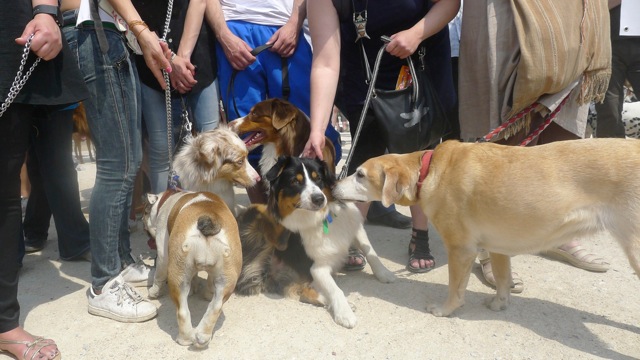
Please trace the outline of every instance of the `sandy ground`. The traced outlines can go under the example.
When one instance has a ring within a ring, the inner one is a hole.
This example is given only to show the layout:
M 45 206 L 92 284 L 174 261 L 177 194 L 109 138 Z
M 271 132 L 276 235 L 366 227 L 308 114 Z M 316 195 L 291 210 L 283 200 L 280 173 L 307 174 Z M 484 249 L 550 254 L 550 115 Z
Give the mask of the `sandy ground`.
M 90 284 L 90 264 L 86 262 L 64 262 L 59 259 L 55 229 L 52 224 L 49 242 L 43 251 L 26 256 L 20 279 L 21 320 L 28 331 L 56 339 L 64 359 L 389 359 L 409 358 L 430 359 L 640 359 L 640 282 L 630 267 L 621 249 L 604 234 L 584 242 L 588 247 L 611 262 L 611 269 L 605 273 L 592 273 L 536 255 L 522 255 L 512 258 L 513 266 L 525 282 L 525 292 L 512 296 L 510 308 L 500 312 L 491 311 L 483 304 L 495 292 L 482 281 L 478 263 L 474 267 L 466 293 L 466 305 L 447 318 L 436 318 L 425 311 L 426 304 L 443 302 L 446 298 L 448 277 L 446 252 L 437 233 L 431 228 L 431 245 L 437 264 L 437 268 L 427 274 L 413 274 L 405 270 L 410 231 L 365 225 L 372 243 L 386 266 L 398 276 L 396 283 L 384 284 L 377 281 L 368 266 L 364 271 L 336 274 L 336 281 L 356 310 L 358 323 L 354 329 L 346 329 L 334 323 L 328 310 L 269 295 L 242 297 L 233 295 L 225 305 L 209 347 L 200 351 L 178 345 L 174 340 L 177 333 L 175 307 L 167 296 L 153 302 L 159 306 L 159 317 L 141 324 L 121 323 L 87 314 L 86 292 Z M 88 212 L 88 204 L 95 176 L 95 164 L 80 165 L 79 175 L 84 211 Z M 149 264 L 153 255 L 146 245 L 146 237 L 139 224 L 131 237 L 135 255 L 141 254 Z M 198 322 L 208 304 L 200 297 L 195 296 L 190 299 L 193 320 Z M 241 202 L 247 203 L 247 196 L 240 188 L 237 192 Z M 409 210 L 403 207 L 399 210 L 406 214 Z M 138 288 L 146 295 L 146 288 Z

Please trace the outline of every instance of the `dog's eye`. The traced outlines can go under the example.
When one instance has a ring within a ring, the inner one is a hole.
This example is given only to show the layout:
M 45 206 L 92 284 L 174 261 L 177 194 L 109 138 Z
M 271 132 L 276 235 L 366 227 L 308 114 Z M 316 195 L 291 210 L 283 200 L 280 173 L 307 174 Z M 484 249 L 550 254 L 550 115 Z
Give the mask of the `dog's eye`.
M 239 160 L 235 162 L 237 163 L 235 163 L 238 167 L 242 167 L 244 163 L 244 160 L 242 159 Z
M 359 168 L 356 172 L 356 177 L 360 179 L 364 178 L 365 176 L 364 172 L 360 169 Z

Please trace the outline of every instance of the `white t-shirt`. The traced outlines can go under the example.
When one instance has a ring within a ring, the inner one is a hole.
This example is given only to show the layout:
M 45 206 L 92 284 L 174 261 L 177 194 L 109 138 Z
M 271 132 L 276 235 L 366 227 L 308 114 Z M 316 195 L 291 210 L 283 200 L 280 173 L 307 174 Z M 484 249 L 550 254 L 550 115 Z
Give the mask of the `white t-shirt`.
M 90 10 L 90 5 L 89 1 L 93 0 L 81 0 L 80 8 L 79 9 L 77 21 L 77 25 L 85 21 L 93 21 Z M 101 8 L 98 9 L 100 17 L 103 22 L 108 22 L 115 23 L 114 17 L 109 14 Z
M 219 0 L 223 11 L 225 20 L 239 20 L 261 25 L 282 26 L 288 21 L 292 12 L 293 4 L 293 0 Z

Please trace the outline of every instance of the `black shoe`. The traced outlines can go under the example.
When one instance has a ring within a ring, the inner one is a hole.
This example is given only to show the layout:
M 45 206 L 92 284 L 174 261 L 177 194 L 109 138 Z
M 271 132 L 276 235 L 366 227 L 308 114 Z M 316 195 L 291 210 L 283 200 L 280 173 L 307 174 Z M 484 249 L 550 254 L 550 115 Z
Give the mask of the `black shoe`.
M 31 253 L 39 251 L 43 249 L 45 245 L 46 240 L 33 240 L 26 238 L 25 239 L 25 252 L 27 253 Z
M 406 229 L 412 227 L 412 221 L 411 217 L 402 214 L 394 210 L 383 215 L 371 218 L 368 214 L 367 217 L 367 221 L 372 224 L 390 227 L 400 229 Z

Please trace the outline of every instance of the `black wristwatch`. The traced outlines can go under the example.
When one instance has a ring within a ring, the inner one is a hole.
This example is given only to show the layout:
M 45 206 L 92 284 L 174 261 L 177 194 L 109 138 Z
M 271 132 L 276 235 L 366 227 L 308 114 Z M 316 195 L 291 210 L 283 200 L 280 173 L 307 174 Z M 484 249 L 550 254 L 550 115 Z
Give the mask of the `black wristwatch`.
M 48 5 L 38 5 L 33 8 L 33 17 L 39 14 L 48 14 L 52 16 L 59 27 L 63 27 L 63 18 L 61 10 L 58 6 Z

